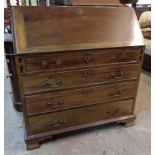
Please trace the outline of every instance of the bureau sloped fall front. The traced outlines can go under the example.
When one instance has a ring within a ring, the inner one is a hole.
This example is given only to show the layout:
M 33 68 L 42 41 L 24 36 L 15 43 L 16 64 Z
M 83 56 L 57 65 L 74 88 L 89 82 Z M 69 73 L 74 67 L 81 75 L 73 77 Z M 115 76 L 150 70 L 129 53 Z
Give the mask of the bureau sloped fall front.
M 18 82 L 20 87 L 20 94 L 23 106 L 23 112 L 25 128 L 25 141 L 28 149 L 33 149 L 39 147 L 41 142 L 57 134 L 113 122 L 119 123 L 123 123 L 127 126 L 133 125 L 136 117 L 134 111 L 139 80 L 144 50 L 143 38 L 137 20 L 134 10 L 128 7 L 120 7 L 116 8 L 112 7 L 79 6 L 73 7 L 12 7 L 12 25 L 14 41 L 14 49 L 15 53 L 12 56 L 15 61 L 18 78 Z

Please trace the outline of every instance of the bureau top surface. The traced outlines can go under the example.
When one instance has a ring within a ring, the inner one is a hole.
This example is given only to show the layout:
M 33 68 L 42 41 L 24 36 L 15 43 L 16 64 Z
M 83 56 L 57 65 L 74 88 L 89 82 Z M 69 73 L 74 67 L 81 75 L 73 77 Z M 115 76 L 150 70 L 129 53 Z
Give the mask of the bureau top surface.
M 81 6 L 59 7 L 31 7 L 13 6 L 12 9 L 12 25 L 14 38 L 14 43 L 17 54 L 22 54 L 29 53 L 61 51 L 78 50 L 93 49 L 108 48 L 123 47 L 144 46 L 142 34 L 133 8 L 127 7 L 114 7 L 92 6 Z

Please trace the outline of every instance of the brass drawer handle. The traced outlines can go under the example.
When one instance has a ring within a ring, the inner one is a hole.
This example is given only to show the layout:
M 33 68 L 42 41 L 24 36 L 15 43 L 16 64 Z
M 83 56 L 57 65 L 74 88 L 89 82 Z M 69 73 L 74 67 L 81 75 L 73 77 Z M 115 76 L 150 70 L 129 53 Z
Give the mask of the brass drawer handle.
M 59 80 L 46 80 L 43 82 L 45 86 L 47 86 L 51 88 L 59 87 L 63 84 L 63 80 L 61 79 L 57 79 Z
M 60 106 L 62 103 L 63 105 L 64 100 L 63 102 L 63 98 L 59 98 L 58 100 L 52 101 L 48 101 L 47 104 L 48 105 L 52 107 L 53 108 Z
M 41 66 L 44 68 L 48 66 L 48 62 L 45 60 L 44 59 L 41 63 Z
M 121 61 L 123 61 L 127 60 L 127 59 L 126 55 L 120 55 L 122 56 L 118 59 Z
M 109 92 L 108 95 L 112 97 L 120 97 L 122 95 L 122 91 L 120 90 L 119 90 L 115 92 Z
M 57 121 L 59 122 L 53 122 L 52 120 L 48 120 L 48 125 L 54 127 L 58 127 L 64 124 L 64 119 L 60 119 L 60 120 Z
M 62 60 L 56 60 L 56 62 L 55 62 L 57 66 L 63 65 L 61 64 L 63 63 Z
M 89 56 L 85 56 L 85 58 L 84 58 L 86 63 L 89 63 L 91 59 L 91 57 Z
M 111 78 L 115 79 L 120 78 L 122 78 L 123 74 L 124 75 L 123 71 L 119 71 L 115 72 L 111 72 L 110 74 Z

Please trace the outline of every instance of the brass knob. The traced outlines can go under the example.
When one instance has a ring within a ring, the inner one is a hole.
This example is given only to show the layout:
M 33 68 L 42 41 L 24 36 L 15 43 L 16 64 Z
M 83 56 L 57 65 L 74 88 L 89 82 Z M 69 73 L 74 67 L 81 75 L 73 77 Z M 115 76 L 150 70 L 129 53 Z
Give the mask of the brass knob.
M 41 66 L 44 68 L 48 66 L 48 62 L 45 60 L 44 59 L 41 63 Z
M 114 62 L 116 61 L 116 56 L 114 55 L 111 56 L 111 61 Z
M 56 60 L 56 65 L 59 66 L 62 64 L 62 60 Z
M 126 55 L 122 54 L 124 55 L 120 55 L 122 56 L 118 59 L 121 61 L 123 61 L 127 60 L 127 59 Z

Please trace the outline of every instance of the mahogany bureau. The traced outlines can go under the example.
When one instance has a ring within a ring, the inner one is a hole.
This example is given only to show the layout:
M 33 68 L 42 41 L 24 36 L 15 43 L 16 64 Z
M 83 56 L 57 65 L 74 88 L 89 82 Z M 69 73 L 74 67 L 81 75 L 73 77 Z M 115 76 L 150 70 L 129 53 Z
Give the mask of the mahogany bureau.
M 16 68 L 18 77 L 17 77 L 20 88 L 20 94 L 23 106 L 23 110 L 25 129 L 25 141 L 27 145 L 27 149 L 31 149 L 39 147 L 41 142 L 46 139 L 50 138 L 54 135 L 66 132 L 85 128 L 112 122 L 123 123 L 127 126 L 133 125 L 136 117 L 134 113 L 135 104 L 144 50 L 143 38 L 133 8 L 123 7 L 113 8 L 115 7 L 75 6 L 69 7 L 12 7 L 12 25 L 14 41 L 14 49 L 15 53 L 11 55 L 15 61 Z

